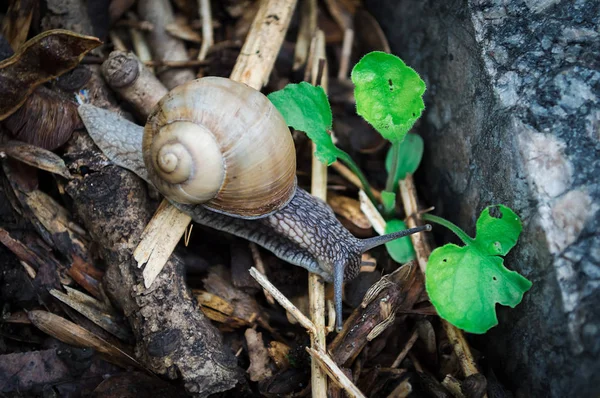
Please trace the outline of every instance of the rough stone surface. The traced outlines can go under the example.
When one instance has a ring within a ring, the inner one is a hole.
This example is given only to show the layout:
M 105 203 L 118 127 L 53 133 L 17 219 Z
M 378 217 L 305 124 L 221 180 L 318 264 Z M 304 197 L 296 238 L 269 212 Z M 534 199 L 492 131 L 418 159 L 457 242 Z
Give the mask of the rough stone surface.
M 476 219 L 483 208 L 493 203 L 505 203 L 523 218 L 524 230 L 517 247 L 507 256 L 506 264 L 535 283 L 516 309 L 499 307 L 499 324 L 480 340 L 493 364 L 502 370 L 518 396 L 598 396 L 600 389 L 600 235 L 600 2 L 592 0 L 579 0 L 397 1 L 367 0 L 367 7 L 381 23 L 394 52 L 419 72 L 427 83 L 426 110 L 419 129 L 425 138 L 426 152 L 422 168 L 416 175 L 423 199 L 437 208 L 437 212 L 473 234 Z M 441 239 L 457 241 L 447 233 Z

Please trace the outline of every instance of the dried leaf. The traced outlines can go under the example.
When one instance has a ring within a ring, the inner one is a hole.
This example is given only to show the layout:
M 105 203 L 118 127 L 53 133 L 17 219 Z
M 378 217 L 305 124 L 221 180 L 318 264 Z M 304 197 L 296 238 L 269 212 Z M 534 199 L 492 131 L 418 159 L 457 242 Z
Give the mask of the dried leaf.
M 361 210 L 359 201 L 342 195 L 329 195 L 327 201 L 335 213 L 342 216 L 350 221 L 359 228 L 363 229 L 367 229 L 371 228 L 371 224 L 365 215 Z
M 6 394 L 12 396 L 11 392 L 16 394 L 13 396 L 22 396 L 24 392 L 36 387 L 40 388 L 46 385 L 51 385 L 72 378 L 69 368 L 65 364 L 58 356 L 56 349 L 47 349 L 49 350 L 14 353 L 0 356 L 0 375 L 2 395 Z
M 131 356 L 122 349 L 117 347 L 91 332 L 72 322 L 66 319 L 49 312 L 38 310 L 33 310 L 28 313 L 29 318 L 36 327 L 45 333 L 65 343 L 78 347 L 85 347 L 92 348 L 102 354 L 107 361 L 125 368 L 132 366 L 142 369 L 145 368 Z
M 27 41 L 12 57 L 0 62 L 0 120 L 4 120 L 18 109 L 38 86 L 57 77 L 78 65 L 85 54 L 102 44 L 100 40 L 94 37 L 81 35 L 67 30 L 57 29 L 44 32 Z
M 325 0 L 326 5 L 330 13 L 336 22 L 342 30 L 351 29 L 353 26 L 353 15 L 356 10 L 356 4 L 350 1 L 330 0 Z
M 177 38 L 195 43 L 202 43 L 202 37 L 188 25 L 183 24 L 179 23 L 172 23 L 165 26 L 165 30 L 172 36 Z
M 288 368 L 290 364 L 289 363 L 288 356 L 290 349 L 290 347 L 283 343 L 276 341 L 272 341 L 269 345 L 268 349 L 268 353 L 270 357 L 279 369 L 283 369 L 284 370 Z
M 74 254 L 72 255 L 73 261 L 67 273 L 73 278 L 73 280 L 96 298 L 100 299 L 104 296 L 102 292 L 101 281 L 104 273 L 95 267 L 90 263 L 84 260 L 80 257 Z
M 52 152 L 37 146 L 17 141 L 10 141 L 0 146 L 0 153 L 5 153 L 6 155 L 36 168 L 60 175 L 68 179 L 72 178 L 62 158 Z
M 127 341 L 131 340 L 132 336 L 129 328 L 126 324 L 121 316 L 111 307 L 106 304 L 87 295 L 77 290 L 64 286 L 67 294 L 55 289 L 50 290 L 50 294 L 59 300 L 68 305 L 80 313 L 105 330 L 122 340 Z
M 49 150 L 53 150 L 63 145 L 71 136 L 74 130 L 84 126 L 80 118 L 75 103 L 44 87 L 38 87 L 30 96 L 26 98 L 22 106 L 5 120 L 5 125 L 14 138 Z
M 194 291 L 197 300 L 199 305 L 203 307 L 208 307 L 214 310 L 222 313 L 228 316 L 233 314 L 234 309 L 232 305 L 225 300 L 218 296 L 208 292 L 204 291 Z
M 3 20 L 2 33 L 8 41 L 13 49 L 18 50 L 22 44 L 26 41 L 34 12 L 37 8 L 39 3 L 35 0 L 14 0 L 10 3 Z
M 249 322 L 261 315 L 261 310 L 259 305 L 253 297 L 237 289 L 226 280 L 214 272 L 210 272 L 208 276 L 203 280 L 205 288 L 208 292 L 218 296 L 228 302 L 234 308 L 232 315 Z

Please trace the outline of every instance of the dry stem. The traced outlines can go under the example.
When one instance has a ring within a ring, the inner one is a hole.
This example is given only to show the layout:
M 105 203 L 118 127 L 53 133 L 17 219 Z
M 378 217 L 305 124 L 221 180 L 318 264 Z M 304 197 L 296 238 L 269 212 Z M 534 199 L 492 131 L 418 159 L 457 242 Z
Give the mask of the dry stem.
M 307 350 L 313 359 L 317 360 L 319 364 L 325 371 L 336 383 L 340 388 L 344 389 L 349 396 L 357 398 L 365 397 L 362 393 L 352 382 L 338 366 L 332 358 L 321 351 L 306 347 Z
M 465 339 L 463 332 L 444 320 L 441 321 L 459 360 L 465 377 L 478 373 L 478 371 L 469 346 Z M 417 226 L 420 220 L 420 216 L 416 191 L 412 175 L 408 175 L 405 179 L 400 181 L 399 188 L 404 208 L 407 215 L 407 226 L 410 228 Z M 425 238 L 422 234 L 414 234 L 410 236 L 414 247 L 421 270 L 425 273 L 427 263 L 431 250 Z
M 309 347 L 306 348 L 310 355 L 315 358 L 324 371 L 328 374 L 333 381 L 347 392 L 352 397 L 365 397 L 360 391 L 348 378 L 335 362 L 325 351 L 323 346 L 316 344 L 314 349 Z M 256 268 L 252 267 L 249 271 L 250 275 L 265 289 L 269 292 L 282 307 L 290 314 L 297 319 L 300 324 L 313 336 L 316 334 L 316 326 L 289 300 L 262 274 Z M 315 394 L 313 385 L 313 396 Z
M 358 188 L 363 189 L 362 183 L 359 178 L 347 167 L 339 161 L 335 161 L 335 162 L 331 164 L 331 167 L 335 169 L 338 173 L 352 184 Z M 372 192 L 374 197 L 379 201 L 381 201 L 381 194 L 377 189 L 372 188 Z
M 314 350 L 317 346 L 326 347 L 325 317 L 325 285 L 323 279 L 318 275 L 313 273 L 309 273 L 309 308 L 312 320 L 316 328 L 316 334 L 311 336 L 311 345 Z M 328 87 L 326 54 L 325 51 L 325 34 L 319 29 L 316 33 L 311 58 L 311 66 L 312 84 L 316 85 L 320 84 L 326 93 Z M 327 166 L 318 160 L 314 154 L 317 145 L 313 144 L 311 191 L 313 195 L 325 201 L 327 197 Z M 313 397 L 327 397 L 327 378 L 314 356 L 311 362 L 311 384 Z M 319 72 L 320 60 L 323 60 L 323 70 Z
M 200 50 L 198 56 L 198 60 L 202 61 L 206 58 L 209 48 L 214 44 L 213 33 L 212 15 L 211 12 L 210 0 L 199 0 L 199 6 L 202 22 L 202 42 Z
M 249 271 L 250 275 L 266 290 L 270 293 L 273 298 L 301 324 L 304 328 L 308 330 L 311 335 L 316 335 L 316 328 L 312 321 L 309 319 L 288 299 L 261 273 L 253 266 Z

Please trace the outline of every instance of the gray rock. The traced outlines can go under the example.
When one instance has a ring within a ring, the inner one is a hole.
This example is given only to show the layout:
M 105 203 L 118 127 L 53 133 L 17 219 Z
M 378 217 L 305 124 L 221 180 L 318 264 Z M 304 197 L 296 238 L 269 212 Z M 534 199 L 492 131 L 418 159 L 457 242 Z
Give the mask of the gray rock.
M 600 389 L 600 107 L 600 3 L 594 0 L 383 1 L 367 0 L 366 6 L 380 22 L 394 52 L 419 72 L 427 83 L 426 110 L 419 129 L 425 138 L 426 152 L 422 167 L 416 174 L 423 200 L 429 205 L 435 205 L 437 213 L 456 223 L 473 235 L 476 220 L 483 208 L 491 204 L 503 203 L 515 210 L 523 220 L 524 230 L 518 244 L 505 261 L 507 267 L 518 271 L 533 282 L 533 286 L 516 309 L 498 307 L 499 325 L 475 343 L 482 344 L 493 365 L 505 373 L 518 396 L 571 397 L 598 396 Z M 447 233 L 439 243 L 457 240 Z

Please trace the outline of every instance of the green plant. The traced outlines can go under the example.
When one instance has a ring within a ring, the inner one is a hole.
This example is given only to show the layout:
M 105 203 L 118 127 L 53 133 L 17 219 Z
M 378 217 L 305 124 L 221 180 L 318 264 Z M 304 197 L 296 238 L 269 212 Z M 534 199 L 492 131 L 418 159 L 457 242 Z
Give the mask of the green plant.
M 521 301 L 524 294 L 533 284 L 515 271 L 509 271 L 503 264 L 503 258 L 516 244 L 522 229 L 520 218 L 508 207 L 501 205 L 496 205 L 485 208 L 476 223 L 476 235 L 474 240 L 456 225 L 442 218 L 429 214 L 424 214 L 423 219 L 440 224 L 455 233 L 465 245 L 461 247 L 450 243 L 435 249 L 429 257 L 426 272 L 426 287 L 430 300 L 441 317 L 458 327 L 472 333 L 484 333 L 498 323 L 495 310 L 495 303 L 509 306 L 513 308 Z
M 375 199 L 368 181 L 348 153 L 336 147 L 331 138 L 332 114 L 325 90 L 305 82 L 287 85 L 284 89 L 271 93 L 268 97 L 283 115 L 288 125 L 305 133 L 316 145 L 315 154 L 320 161 L 329 165 L 338 159 L 348 166 L 359 178 L 368 197 L 381 210 L 387 222 L 385 233 L 406 229 L 405 223 L 395 218 L 396 193 L 400 181 L 416 171 L 422 159 L 424 143 L 421 137 L 409 132 L 424 110 L 423 96 L 426 86 L 417 73 L 396 56 L 381 52 L 373 52 L 364 56 L 353 68 L 351 78 L 355 86 L 356 111 L 392 144 L 386 156 L 386 168 L 388 175 L 380 206 Z M 504 255 L 515 245 L 522 228 L 519 218 L 507 207 L 499 205 L 485 209 L 477 223 L 477 237 L 472 239 L 458 227 L 444 219 L 428 214 L 422 217 L 451 229 L 465 243 L 464 247 L 448 244 L 433 251 L 429 260 L 426 275 L 426 288 L 433 304 L 440 316 L 456 326 L 473 333 L 483 333 L 497 324 L 494 304 L 498 303 L 514 307 L 521 301 L 523 295 L 531 286 L 531 282 L 515 272 L 506 269 L 500 256 Z M 386 244 L 387 251 L 396 262 L 404 263 L 415 258 L 414 248 L 408 236 Z

